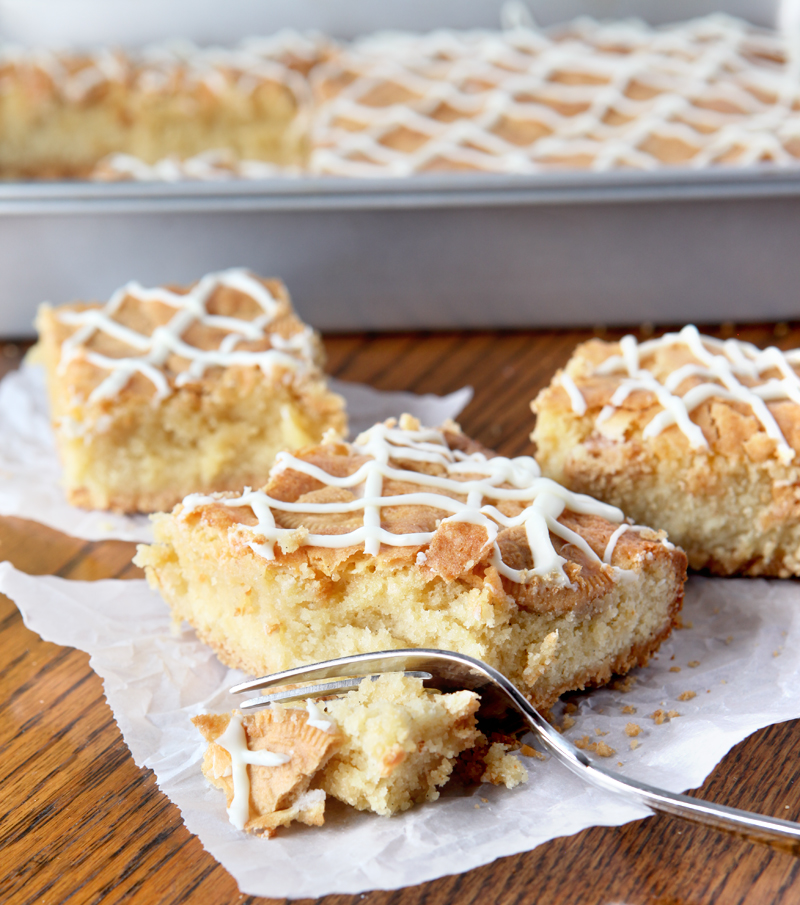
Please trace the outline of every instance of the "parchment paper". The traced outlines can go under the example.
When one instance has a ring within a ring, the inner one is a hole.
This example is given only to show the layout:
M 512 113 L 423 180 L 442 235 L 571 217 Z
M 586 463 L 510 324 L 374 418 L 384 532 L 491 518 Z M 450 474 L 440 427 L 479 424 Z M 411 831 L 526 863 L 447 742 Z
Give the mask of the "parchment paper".
M 61 471 L 50 423 L 43 368 L 28 364 L 8 374 L 0 383 L 0 515 L 17 516 L 36 521 L 75 537 L 93 541 L 113 539 L 149 542 L 152 536 L 148 516 L 126 516 L 103 512 L 81 510 L 68 504 L 61 487 Z M 408 411 L 426 425 L 437 425 L 449 418 L 456 418 L 471 399 L 472 391 L 468 386 L 444 397 L 403 392 L 384 392 L 362 385 L 331 379 L 328 386 L 346 399 L 352 437 L 379 421 Z
M 248 837 L 228 824 L 223 794 L 207 785 L 199 770 L 204 744 L 188 719 L 199 711 L 232 709 L 236 702 L 226 691 L 242 674 L 223 667 L 190 629 L 172 635 L 166 605 L 141 581 L 81 582 L 27 575 L 0 564 L 0 590 L 17 603 L 27 626 L 47 640 L 88 650 L 92 667 L 103 679 L 106 696 L 137 765 L 154 769 L 160 788 L 177 804 L 188 827 L 236 879 L 243 893 L 279 897 L 307 897 L 401 887 L 469 869 L 594 825 L 619 825 L 648 813 L 587 786 L 552 759 L 525 759 L 530 782 L 511 791 L 482 784 L 475 792 L 446 791 L 440 800 L 388 819 L 331 804 L 323 828 L 293 827 L 271 840 Z M 761 726 L 800 716 L 800 587 L 791 581 L 691 578 L 683 614 L 687 627 L 675 633 L 649 667 L 636 671 L 631 691 L 604 689 L 582 696 L 569 737 L 603 741 L 617 752 L 601 763 L 676 792 L 699 786 L 714 766 L 733 745 Z M 681 713 L 659 726 L 649 715 L 658 709 Z M 636 740 L 624 734 L 629 721 L 642 728 Z M 690 701 L 677 699 L 688 690 L 697 693 Z

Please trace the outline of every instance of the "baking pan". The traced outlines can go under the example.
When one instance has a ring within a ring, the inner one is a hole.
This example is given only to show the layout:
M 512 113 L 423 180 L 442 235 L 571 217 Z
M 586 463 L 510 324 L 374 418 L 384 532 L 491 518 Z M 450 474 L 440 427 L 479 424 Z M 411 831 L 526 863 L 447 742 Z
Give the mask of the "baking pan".
M 42 300 L 103 299 L 131 278 L 148 285 L 191 281 L 209 270 L 245 265 L 264 275 L 280 275 L 287 283 L 302 317 L 324 331 L 495 328 L 795 319 L 800 315 L 800 169 L 755 168 L 718 170 L 547 174 L 532 176 L 475 175 L 420 176 L 399 180 L 353 180 L 333 178 L 292 178 L 255 182 L 156 184 L 0 184 L 0 336 L 30 336 L 35 309 Z

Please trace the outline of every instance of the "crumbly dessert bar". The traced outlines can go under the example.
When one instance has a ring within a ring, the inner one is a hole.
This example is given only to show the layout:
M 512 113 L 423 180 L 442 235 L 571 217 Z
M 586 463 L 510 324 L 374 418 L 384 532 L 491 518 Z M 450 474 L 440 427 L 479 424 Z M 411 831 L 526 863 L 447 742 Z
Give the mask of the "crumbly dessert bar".
M 566 168 L 605 170 L 615 168 L 651 169 L 666 166 L 748 165 L 759 161 L 796 165 L 800 159 L 800 90 L 787 43 L 780 35 L 756 29 L 743 21 L 719 14 L 654 29 L 638 20 L 599 23 L 585 17 L 544 32 L 520 23 L 502 32 L 437 31 L 426 35 L 380 34 L 357 41 L 311 72 L 318 106 L 314 119 L 310 165 L 314 172 L 356 176 L 400 176 L 429 171 L 474 171 L 527 173 Z
M 77 303 L 56 309 L 42 306 L 37 321 L 41 341 L 35 354 L 46 366 L 53 424 L 64 471 L 64 484 L 69 501 L 80 507 L 128 512 L 148 512 L 169 508 L 192 491 L 238 490 L 265 482 L 277 451 L 317 443 L 328 429 L 341 434 L 347 430 L 342 398 L 328 391 L 321 368 L 322 350 L 318 336 L 295 316 L 284 284 L 235 269 L 207 275 L 191 287 L 146 289 L 133 282 L 119 289 L 106 304 Z
M 735 574 L 787 576 L 800 574 L 800 351 L 782 352 L 773 347 L 764 350 L 734 339 L 722 341 L 701 335 L 689 325 L 684 330 L 640 343 L 628 335 L 619 344 L 593 340 L 578 347 L 567 365 L 532 404 L 537 417 L 533 438 L 543 473 L 578 492 L 588 493 L 623 509 L 636 520 L 662 528 L 687 552 L 690 566 L 722 575 Z
M 171 513 L 154 517 L 155 545 L 141 546 L 135 559 L 171 607 L 177 620 L 187 620 L 225 663 L 257 675 L 359 652 L 408 647 L 445 648 L 487 661 L 519 685 L 538 706 L 548 707 L 565 691 L 598 684 L 645 662 L 670 631 L 682 601 L 686 558 L 658 533 L 628 524 L 619 510 L 574 493 L 543 477 L 531 457 L 508 459 L 484 450 L 451 425 L 442 430 L 424 429 L 407 415 L 399 421 L 376 425 L 350 445 L 329 438 L 319 446 L 278 457 L 266 488 L 241 494 L 191 495 Z
M 357 690 L 343 696 L 286 708 L 275 706 L 243 717 L 240 713 L 198 716 L 193 720 L 210 744 L 203 761 L 203 774 L 216 786 L 226 791 L 229 817 L 236 827 L 271 836 L 277 828 L 295 820 L 312 825 L 322 825 L 327 795 L 357 808 L 388 816 L 405 810 L 418 802 L 437 800 L 440 788 L 450 779 L 458 755 L 485 741 L 474 719 L 479 705 L 478 695 L 466 690 L 448 694 L 426 692 L 420 679 L 393 673 L 361 684 Z M 528 776 L 521 763 L 495 743 L 485 756 L 484 780 L 514 787 Z
M 264 161 L 285 166 L 302 164 L 306 156 L 310 94 L 305 74 L 315 62 L 327 55 L 327 42 L 285 33 L 271 39 L 251 40 L 232 50 L 197 48 L 187 44 L 149 47 L 137 52 L 102 50 L 92 53 L 61 53 L 5 47 L 0 57 L 0 178 L 47 178 L 86 177 L 105 156 L 124 152 L 150 165 L 170 155 L 185 159 L 213 149 L 226 149 L 238 159 Z

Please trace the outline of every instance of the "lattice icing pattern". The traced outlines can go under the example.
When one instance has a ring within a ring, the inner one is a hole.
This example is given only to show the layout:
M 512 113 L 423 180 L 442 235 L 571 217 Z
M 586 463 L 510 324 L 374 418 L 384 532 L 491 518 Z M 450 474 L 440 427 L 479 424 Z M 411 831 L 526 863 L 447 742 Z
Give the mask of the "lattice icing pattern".
M 287 337 L 269 330 L 279 315 L 287 313 L 288 306 L 275 298 L 266 285 L 241 268 L 205 275 L 187 293 L 178 293 L 165 288 L 146 289 L 136 282 L 128 283 L 115 292 L 105 306 L 81 311 L 60 310 L 56 316 L 64 323 L 78 328 L 62 344 L 59 372 L 63 374 L 73 360 L 82 359 L 109 374 L 93 388 L 88 402 L 115 397 L 137 372 L 153 383 L 156 399 L 162 399 L 173 393 L 173 387 L 180 387 L 200 379 L 209 367 L 256 366 L 267 375 L 280 366 L 291 371 L 308 369 L 312 364 L 314 353 L 314 333 L 307 325 Z M 142 333 L 114 319 L 127 299 L 165 304 L 175 312 L 166 324 L 155 327 L 151 334 Z M 255 300 L 262 313 L 252 320 L 209 313 L 207 307 L 214 293 L 221 287 L 233 289 Z M 195 323 L 224 332 L 217 349 L 203 349 L 185 342 L 183 335 Z M 114 358 L 87 347 L 96 333 L 102 333 L 130 347 L 136 354 Z M 188 367 L 170 379 L 164 366 L 172 354 L 188 361 Z M 258 351 L 236 348 L 242 341 L 269 342 L 269 348 Z
M 272 476 L 289 469 L 308 475 L 330 488 L 344 488 L 354 495 L 348 502 L 289 502 L 270 497 L 265 490 L 245 490 L 241 495 L 230 497 L 193 494 L 184 499 L 182 518 L 208 504 L 249 508 L 258 520 L 256 526 L 237 524 L 233 531 L 243 533 L 251 550 L 268 561 L 275 559 L 275 544 L 296 546 L 299 532 L 276 524 L 276 513 L 301 513 L 311 517 L 361 512 L 362 526 L 342 534 L 304 533 L 299 540 L 305 546 L 340 548 L 362 545 L 365 554 L 378 555 L 382 544 L 396 547 L 429 545 L 435 532 L 392 533 L 381 526 L 381 512 L 384 507 L 428 506 L 449 514 L 439 523 L 465 523 L 481 526 L 486 532 L 486 546 L 491 564 L 507 579 L 522 584 L 541 577 L 562 586 L 570 583 L 563 566 L 568 561 L 557 553 L 550 533 L 577 547 L 593 562 L 601 561 L 583 537 L 557 520 L 565 509 L 581 514 L 596 515 L 618 525 L 607 544 L 602 561 L 609 565 L 618 539 L 630 526 L 619 509 L 570 491 L 542 475 L 536 461 L 529 457 L 506 458 L 451 449 L 443 432 L 431 429 L 405 429 L 389 423 L 376 425 L 352 443 L 353 455 L 366 457 L 366 461 L 350 475 L 338 477 L 285 451 L 277 456 Z M 504 563 L 497 539 L 501 530 L 523 526 L 533 559 L 533 568 L 517 570 Z M 421 489 L 402 494 L 382 495 L 385 479 L 416 485 Z M 404 467 L 404 462 L 440 466 L 442 473 L 434 475 Z M 504 515 L 497 506 L 508 500 L 522 507 L 517 515 Z M 418 565 L 426 564 L 424 549 L 417 556 Z
M 428 170 L 456 169 L 528 173 L 555 168 L 574 167 L 604 170 L 620 167 L 652 169 L 667 165 L 702 167 L 717 163 L 751 164 L 765 159 L 784 166 L 800 161 L 800 59 L 778 35 L 761 31 L 728 16 L 714 15 L 657 30 L 635 20 L 603 24 L 580 18 L 562 30 L 546 32 L 520 27 L 501 32 L 436 32 L 423 36 L 380 34 L 355 43 L 337 59 L 315 69 L 312 76 L 321 104 L 315 116 L 311 169 L 316 172 L 355 176 L 401 176 Z
M 172 93 L 179 87 L 183 89 L 201 88 L 217 96 L 233 89 L 240 93 L 250 94 L 267 82 L 279 83 L 289 88 L 300 105 L 306 106 L 310 98 L 308 84 L 303 74 L 327 52 L 328 41 L 286 30 L 271 37 L 250 39 L 233 48 L 212 47 L 201 48 L 187 41 L 149 45 L 135 52 L 126 53 L 105 48 L 85 52 L 65 53 L 42 48 L 32 49 L 7 44 L 0 47 L 0 75 L 7 77 L 14 72 L 37 73 L 45 78 L 51 89 L 69 102 L 79 104 L 90 98 L 97 89 L 106 86 L 120 86 L 147 94 Z M 7 88 L 0 79 L 0 90 Z
M 785 401 L 800 405 L 800 350 L 785 352 L 773 347 L 762 350 L 751 344 L 732 339 L 722 340 L 700 335 L 696 327 L 688 325 L 678 333 L 667 333 L 662 337 L 638 343 L 634 336 L 625 336 L 620 342 L 620 354 L 609 357 L 590 373 L 598 375 L 622 375 L 619 385 L 597 418 L 598 424 L 608 420 L 632 393 L 639 391 L 652 392 L 662 409 L 646 425 L 643 432 L 645 438 L 654 437 L 673 424 L 684 434 L 693 449 L 706 450 L 710 448 L 701 428 L 691 418 L 692 412 L 703 403 L 714 398 L 742 403 L 748 406 L 768 436 L 775 441 L 777 458 L 786 465 L 795 459 L 795 451 L 785 438 L 767 403 Z M 655 352 L 671 346 L 684 346 L 695 360 L 658 377 L 644 365 Z M 586 413 L 586 401 L 572 377 L 563 372 L 560 379 L 575 412 L 582 416 Z M 681 394 L 680 389 L 688 380 L 690 384 Z

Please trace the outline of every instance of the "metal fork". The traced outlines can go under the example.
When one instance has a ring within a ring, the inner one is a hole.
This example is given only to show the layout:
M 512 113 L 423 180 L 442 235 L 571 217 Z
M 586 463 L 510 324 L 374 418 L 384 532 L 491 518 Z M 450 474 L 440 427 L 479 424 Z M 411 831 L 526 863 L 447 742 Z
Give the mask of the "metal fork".
M 700 824 L 707 825 L 800 854 L 800 824 L 711 803 L 680 794 L 676 794 L 623 776 L 596 763 L 557 732 L 529 702 L 516 686 L 495 669 L 479 660 L 454 652 L 431 649 L 405 649 L 355 655 L 288 670 L 234 686 L 230 691 L 237 694 L 306 682 L 317 683 L 262 696 L 242 702 L 241 711 L 255 710 L 275 702 L 287 702 L 322 697 L 355 688 L 365 678 L 400 671 L 423 678 L 426 686 L 446 690 L 467 689 L 481 694 L 481 709 L 501 704 L 506 711 L 510 707 L 522 716 L 552 754 L 574 772 L 593 785 L 619 795 L 629 801 Z

